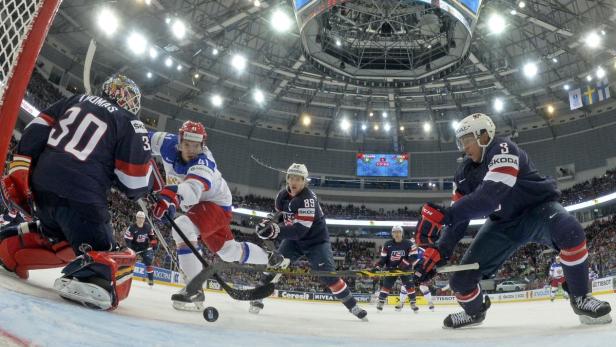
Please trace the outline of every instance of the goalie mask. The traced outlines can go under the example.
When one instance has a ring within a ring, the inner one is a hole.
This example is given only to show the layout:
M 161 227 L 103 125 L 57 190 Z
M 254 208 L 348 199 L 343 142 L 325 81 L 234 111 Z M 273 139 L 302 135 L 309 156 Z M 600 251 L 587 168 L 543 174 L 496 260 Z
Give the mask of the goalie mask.
M 141 93 L 139 87 L 132 80 L 125 76 L 120 74 L 114 74 L 102 84 L 103 96 L 116 102 L 119 106 L 135 115 L 140 111 L 140 103 Z

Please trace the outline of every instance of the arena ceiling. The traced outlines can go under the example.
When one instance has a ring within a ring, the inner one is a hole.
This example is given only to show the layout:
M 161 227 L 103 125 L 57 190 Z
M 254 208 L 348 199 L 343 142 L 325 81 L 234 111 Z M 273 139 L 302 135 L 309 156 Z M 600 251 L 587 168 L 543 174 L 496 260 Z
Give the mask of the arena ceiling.
M 583 84 L 588 76 L 597 80 L 597 70 L 610 78 L 616 70 L 616 2 L 609 0 L 579 0 L 483 1 L 470 45 L 457 65 L 445 72 L 424 78 L 407 71 L 418 67 L 430 73 L 430 62 L 437 59 L 435 47 L 457 48 L 443 28 L 449 25 L 437 14 L 426 9 L 402 19 L 395 14 L 422 6 L 420 1 L 398 0 L 365 0 L 347 1 L 330 9 L 318 24 L 321 30 L 315 42 L 325 42 L 328 33 L 331 51 L 327 68 L 315 61 L 295 22 L 292 1 L 216 0 L 130 0 L 114 1 L 64 0 L 49 37 L 67 47 L 75 57 L 75 70 L 81 69 L 91 38 L 95 38 L 98 46 L 92 66 L 95 83 L 108 73 L 122 71 L 137 81 L 149 99 L 158 96 L 179 106 L 171 117 L 182 119 L 182 109 L 197 105 L 207 117 L 239 120 L 253 128 L 273 125 L 288 137 L 293 132 L 343 136 L 350 131 L 368 138 L 391 138 L 395 145 L 399 137 L 411 137 L 429 132 L 442 141 L 450 141 L 453 122 L 473 112 L 485 112 L 496 115 L 497 123 L 515 129 L 526 123 L 544 121 L 548 124 L 569 112 L 568 92 L 564 88 Z M 362 59 L 376 41 L 391 53 L 395 48 L 400 60 L 383 63 Z M 117 31 L 109 33 L 113 25 L 108 18 L 102 27 L 98 21 L 105 9 L 112 11 L 118 22 Z M 370 77 L 356 72 L 366 65 L 372 68 Z M 179 26 L 178 22 L 185 24 L 185 36 L 178 38 Z M 285 19 L 282 12 L 293 20 L 285 32 Z M 535 63 L 536 76 L 526 77 L 533 67 Z M 145 42 L 130 35 L 141 34 Z M 492 30 L 500 24 L 501 33 Z M 366 8 L 373 12 L 367 18 Z

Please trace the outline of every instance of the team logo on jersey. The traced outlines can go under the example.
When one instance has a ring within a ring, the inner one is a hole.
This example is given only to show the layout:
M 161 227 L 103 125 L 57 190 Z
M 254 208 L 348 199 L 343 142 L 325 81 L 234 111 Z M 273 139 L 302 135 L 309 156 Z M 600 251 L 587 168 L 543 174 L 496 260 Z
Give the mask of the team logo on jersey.
M 147 134 L 147 130 L 145 126 L 141 121 L 137 120 L 131 120 L 131 123 L 134 129 L 135 133 L 143 133 Z
M 403 250 L 396 250 L 391 252 L 390 259 L 392 261 L 397 261 L 401 260 L 401 258 L 405 256 L 406 252 Z

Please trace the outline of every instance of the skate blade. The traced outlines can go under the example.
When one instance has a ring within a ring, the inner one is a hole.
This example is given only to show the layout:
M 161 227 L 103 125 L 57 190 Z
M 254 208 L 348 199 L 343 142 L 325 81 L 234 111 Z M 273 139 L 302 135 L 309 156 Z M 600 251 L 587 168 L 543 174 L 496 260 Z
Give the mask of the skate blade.
M 290 264 L 290 259 L 286 258 L 285 258 L 279 266 L 276 267 L 279 269 L 286 269 Z M 274 284 L 278 283 L 280 279 L 283 274 L 281 273 L 277 273 L 271 281 L 270 283 L 274 283 Z
M 600 317 L 594 318 L 588 316 L 582 315 L 579 316 L 580 321 L 582 324 L 589 325 L 593 325 L 608 324 L 612 322 L 612 319 L 610 314 L 606 314 L 606 315 Z
M 200 302 L 194 303 L 189 303 L 177 301 L 172 301 L 173 308 L 180 311 L 195 312 L 200 312 L 204 310 L 204 304 Z
M 77 303 L 89 308 L 100 310 L 109 310 L 112 306 L 112 298 L 110 293 L 106 290 L 96 285 L 77 281 L 77 280 L 65 278 L 58 278 L 54 283 L 53 289 L 64 299 Z
M 460 327 L 448 327 L 444 325 L 441 327 L 444 329 L 450 330 L 463 329 L 469 328 L 481 325 L 484 322 L 477 322 L 479 323 L 474 323 L 470 324 Z
M 261 309 L 262 308 L 254 307 L 250 307 L 249 309 L 249 313 L 254 314 L 255 314 L 255 315 L 260 313 Z

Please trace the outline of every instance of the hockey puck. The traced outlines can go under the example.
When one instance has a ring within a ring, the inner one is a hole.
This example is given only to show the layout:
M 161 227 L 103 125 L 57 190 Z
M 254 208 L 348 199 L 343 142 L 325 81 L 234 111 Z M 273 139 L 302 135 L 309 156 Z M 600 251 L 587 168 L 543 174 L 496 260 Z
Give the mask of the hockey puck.
M 214 322 L 218 319 L 219 315 L 218 311 L 216 308 L 212 307 L 207 307 L 203 312 L 203 316 L 206 321 L 210 322 Z

